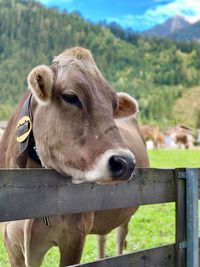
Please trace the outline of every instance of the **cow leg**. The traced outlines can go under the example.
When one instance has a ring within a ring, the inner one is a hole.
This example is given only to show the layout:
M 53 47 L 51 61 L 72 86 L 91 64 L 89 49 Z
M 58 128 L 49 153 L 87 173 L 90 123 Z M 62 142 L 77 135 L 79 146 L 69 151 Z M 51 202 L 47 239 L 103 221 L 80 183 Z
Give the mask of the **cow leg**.
M 20 247 L 16 245 L 11 244 L 11 243 L 9 244 L 8 242 L 4 241 L 5 246 L 7 250 L 8 255 L 10 263 L 12 267 L 26 267 L 25 262 L 24 256 L 22 252 Z
M 59 244 L 60 258 L 60 262 L 59 267 L 64 267 L 70 265 L 77 264 L 80 262 L 82 254 L 85 241 L 85 237 L 77 238 L 78 239 L 68 237 L 66 242 L 63 242 L 63 244 Z
M 25 258 L 26 267 L 39 267 L 42 263 L 42 261 L 44 257 L 47 252 L 52 246 L 52 245 L 47 243 L 40 247 L 38 243 L 37 242 L 36 244 L 32 245 L 28 248 L 27 255 L 26 260 Z
M 5 225 L 4 232 L 4 244 L 6 248 L 10 262 L 11 266 L 14 267 L 26 267 L 25 262 L 24 254 L 23 254 L 21 246 L 9 237 L 9 231 L 8 233 L 7 229 Z
M 4 223 L 0 223 L 0 233 L 3 233 Z
M 105 247 L 106 239 L 106 235 L 96 235 L 97 240 L 98 254 L 98 258 L 105 258 Z
M 60 263 L 59 267 L 64 267 L 70 265 L 77 264 L 80 262 L 82 254 L 86 236 L 89 232 L 91 229 L 93 221 L 94 216 L 94 212 L 87 212 L 79 214 L 67 215 L 64 216 L 65 228 L 62 230 L 60 238 L 58 242 L 58 246 L 60 251 Z
M 24 257 L 20 250 L 20 247 L 19 249 L 14 246 L 13 245 L 13 249 L 8 249 L 8 247 L 6 246 L 9 259 L 10 263 L 12 267 L 26 267 Z
M 42 261 L 44 256 L 48 250 L 52 245 L 51 245 L 47 243 L 39 247 L 38 243 L 29 244 L 31 245 L 25 249 L 24 248 L 24 232 L 19 228 L 20 222 L 20 221 L 16 222 L 7 222 L 4 228 L 4 242 L 9 258 L 12 267 L 39 267 Z
M 154 138 L 153 141 L 154 149 L 158 149 L 158 143 Z
M 127 221 L 120 225 L 116 230 L 116 251 L 117 255 L 119 255 L 123 253 L 123 249 L 125 246 L 126 237 L 128 233 L 128 226 L 129 220 L 127 220 Z

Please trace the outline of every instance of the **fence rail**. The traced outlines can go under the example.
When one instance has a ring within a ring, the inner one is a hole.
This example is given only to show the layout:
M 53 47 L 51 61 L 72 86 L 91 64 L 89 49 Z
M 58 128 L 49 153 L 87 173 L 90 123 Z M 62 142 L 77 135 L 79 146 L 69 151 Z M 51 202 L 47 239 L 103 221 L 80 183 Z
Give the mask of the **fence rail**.
M 0 221 L 5 221 L 45 216 L 57 215 L 69 213 L 74 213 L 97 210 L 105 210 L 113 208 L 119 208 L 128 207 L 136 205 L 140 205 L 171 202 L 175 201 L 175 190 L 174 169 L 137 169 L 132 180 L 115 185 L 100 185 L 93 183 L 87 183 L 76 185 L 72 184 L 70 178 L 63 176 L 52 170 L 44 169 L 18 169 L 14 170 L 0 170 L 0 203 L 4 203 L 0 207 Z
M 200 195 L 200 189 L 198 189 L 198 181 L 200 178 L 200 169 L 155 169 L 136 169 L 134 176 L 130 181 L 121 183 L 117 185 L 100 185 L 92 183 L 87 183 L 76 185 L 72 184 L 70 177 L 63 176 L 52 170 L 44 169 L 14 169 L 10 170 L 4 169 L 0 169 L 0 221 L 5 221 L 64 214 L 98 210 L 104 210 L 142 205 L 161 203 L 176 202 L 176 244 L 124 255 L 101 260 L 91 263 L 79 265 L 85 267 L 103 267 L 120 266 L 127 267 L 134 266 L 141 267 L 145 266 L 168 267 L 198 267 L 198 213 L 197 202 Z
M 175 248 L 174 244 L 170 244 L 172 245 L 157 247 L 158 248 L 149 249 L 133 253 L 129 253 L 124 255 L 113 257 L 107 258 L 93 262 L 89 263 L 73 265 L 73 267 L 122 267 L 126 266 L 135 267 L 170 267 L 174 266 L 175 263 L 174 258 L 174 254 Z

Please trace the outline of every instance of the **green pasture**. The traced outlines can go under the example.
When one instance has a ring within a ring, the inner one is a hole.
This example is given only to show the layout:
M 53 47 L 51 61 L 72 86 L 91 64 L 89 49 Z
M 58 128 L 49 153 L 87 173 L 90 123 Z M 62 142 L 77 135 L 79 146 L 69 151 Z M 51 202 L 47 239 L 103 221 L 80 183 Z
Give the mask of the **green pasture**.
M 174 237 L 175 229 L 175 206 L 173 202 L 169 204 L 163 204 L 140 207 L 138 211 L 131 220 L 129 226 L 129 234 L 127 240 L 127 247 L 125 252 L 129 252 L 171 243 L 175 241 Z M 167 168 L 172 167 L 200 167 L 200 149 L 188 150 L 162 150 L 150 150 L 149 153 L 151 167 Z M 86 245 L 82 259 L 82 262 L 85 262 L 95 260 L 97 257 L 96 243 L 95 236 L 92 235 L 87 237 Z M 59 256 L 58 249 L 53 247 L 45 257 L 42 267 L 54 267 L 58 266 Z M 108 235 L 108 240 L 106 248 L 106 254 L 109 256 L 115 255 L 115 243 L 114 232 Z M 2 238 L 0 241 L 0 266 L 5 267 L 9 266 L 6 252 L 4 248 Z

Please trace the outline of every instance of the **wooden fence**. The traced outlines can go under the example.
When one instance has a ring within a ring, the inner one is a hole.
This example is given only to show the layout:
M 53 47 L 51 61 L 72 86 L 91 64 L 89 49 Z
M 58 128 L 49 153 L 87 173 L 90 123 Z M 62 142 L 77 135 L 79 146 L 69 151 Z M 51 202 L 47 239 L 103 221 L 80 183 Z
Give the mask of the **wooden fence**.
M 5 221 L 39 217 L 97 210 L 104 210 L 142 205 L 161 203 L 176 202 L 176 243 L 169 245 L 104 259 L 90 263 L 75 265 L 73 266 L 92 267 L 151 267 L 198 267 L 198 198 L 200 195 L 200 190 L 198 190 L 198 181 L 200 177 L 200 169 L 137 169 L 132 180 L 115 185 L 100 185 L 92 183 L 87 183 L 76 185 L 72 185 L 70 177 L 65 177 L 52 170 L 44 169 L 16 169 L 11 170 L 3 169 L 0 170 L 0 221 Z

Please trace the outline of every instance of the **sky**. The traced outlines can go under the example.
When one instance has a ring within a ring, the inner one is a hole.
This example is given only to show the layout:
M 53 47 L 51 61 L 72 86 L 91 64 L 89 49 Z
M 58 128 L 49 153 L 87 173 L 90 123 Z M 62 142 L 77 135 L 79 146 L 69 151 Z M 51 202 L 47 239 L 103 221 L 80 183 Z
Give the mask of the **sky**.
M 108 22 L 116 22 L 125 28 L 131 28 L 135 31 L 141 31 L 149 29 L 158 24 L 162 23 L 172 16 L 178 15 L 183 16 L 188 20 L 193 23 L 200 19 L 200 0 L 55 0 L 38 0 L 43 4 L 48 7 L 57 7 L 62 10 L 66 9 L 69 12 L 76 11 L 80 12 L 83 17 L 93 22 L 96 22 L 105 20 Z

